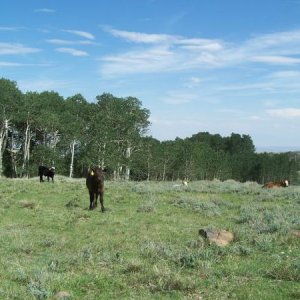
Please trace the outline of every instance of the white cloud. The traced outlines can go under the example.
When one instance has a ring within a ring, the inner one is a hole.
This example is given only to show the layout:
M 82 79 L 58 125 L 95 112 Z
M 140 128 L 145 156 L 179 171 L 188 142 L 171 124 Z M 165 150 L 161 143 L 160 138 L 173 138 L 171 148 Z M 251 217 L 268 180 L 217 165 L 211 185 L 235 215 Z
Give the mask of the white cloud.
M 300 71 L 295 71 L 283 70 L 285 71 L 281 71 L 275 72 L 271 74 L 270 75 L 271 78 L 288 79 L 292 79 L 295 78 L 300 79 Z
M 95 44 L 95 43 L 89 40 L 74 41 L 58 39 L 49 39 L 45 41 L 51 44 L 62 45 L 91 45 Z
M 42 50 L 40 49 L 27 47 L 21 44 L 15 43 L 0 43 L 0 55 L 10 55 L 27 54 L 39 52 Z
M 268 114 L 274 117 L 292 118 L 296 118 L 300 117 L 300 109 L 294 108 L 285 108 L 283 109 L 273 109 L 267 110 L 267 114 Z
M 266 48 L 271 49 L 282 48 L 286 50 L 286 51 L 290 51 L 293 50 L 287 45 L 292 46 L 297 46 L 300 40 L 300 30 L 291 30 L 293 31 L 280 32 L 276 32 L 274 33 L 261 35 L 248 40 L 245 44 L 247 48 L 256 49 L 264 49 Z
M 149 34 L 137 32 L 132 32 L 114 29 L 113 28 L 103 27 L 103 29 L 107 32 L 108 32 L 114 36 L 117 37 L 124 39 L 128 41 L 139 43 L 154 43 L 171 42 L 177 39 L 176 38 L 176 37 L 170 35 L 160 34 Z
M 0 61 L 0 67 L 19 67 L 24 65 L 20 63 L 18 63 L 10 62 Z
M 22 28 L 20 27 L 0 27 L 0 31 L 17 31 Z
M 54 49 L 58 52 L 70 54 L 73 56 L 88 56 L 88 53 L 84 51 L 71 48 L 56 48 L 58 49 Z
M 263 120 L 263 118 L 259 116 L 253 115 L 249 117 L 250 120 L 257 121 Z
M 41 8 L 39 9 L 35 9 L 34 12 L 40 13 L 38 12 L 47 13 L 53 13 L 56 11 L 53 9 L 45 8 Z
M 185 82 L 184 86 L 188 88 L 193 88 L 197 87 L 202 83 L 202 79 L 198 77 L 192 76 L 194 77 L 187 78 L 189 79 Z
M 94 35 L 90 33 L 85 31 L 73 30 L 62 30 L 62 31 L 76 35 L 82 37 L 92 40 L 95 39 Z
M 30 67 L 34 66 L 43 67 L 47 67 L 51 65 L 47 64 L 27 64 L 14 62 L 10 62 L 0 61 L 0 67 Z
M 193 39 L 180 39 L 176 40 L 176 44 L 180 45 L 182 49 L 183 48 L 188 50 L 197 51 L 208 51 L 213 52 L 222 50 L 224 47 L 222 42 L 221 41 L 205 39 L 199 39 L 195 38 Z
M 299 64 L 300 62 L 300 58 L 296 58 L 283 56 L 256 56 L 252 58 L 252 61 L 265 63 L 274 64 Z
M 112 76 L 120 74 L 143 73 L 155 72 L 160 71 L 162 72 L 170 69 L 174 64 L 175 59 L 172 52 L 168 48 L 164 47 L 156 47 L 141 51 L 132 51 L 122 54 L 113 56 L 107 56 L 100 59 L 105 63 L 101 67 L 100 73 L 104 76 Z
M 185 70 L 200 69 L 204 67 L 211 68 L 230 67 L 236 65 L 254 64 L 257 63 L 270 64 L 291 65 L 300 63 L 300 57 L 296 57 L 300 54 L 300 31 L 282 32 L 264 35 L 249 39 L 239 44 L 228 43 L 218 39 L 188 38 L 180 36 L 161 34 L 151 34 L 139 32 L 133 32 L 104 27 L 104 30 L 117 38 L 120 38 L 130 42 L 141 43 L 142 47 L 138 49 L 130 50 L 122 54 L 112 55 L 103 58 L 104 64 L 102 73 L 113 74 L 118 75 L 118 70 L 115 65 L 115 61 L 122 61 L 122 65 L 119 70 L 123 74 L 125 69 L 131 70 L 130 73 L 138 72 L 143 72 L 142 67 L 136 68 L 131 66 L 135 56 L 140 60 L 143 54 L 151 52 L 149 45 L 155 44 L 157 48 L 164 47 L 172 54 L 172 61 L 167 62 L 168 67 L 163 71 Z M 161 62 L 154 64 L 150 69 L 148 63 L 144 60 L 145 72 L 162 72 L 161 64 L 166 67 L 165 56 L 158 56 L 156 60 Z M 125 61 L 129 56 L 131 56 L 131 60 Z M 149 60 L 154 60 L 154 57 Z M 124 65 L 128 63 L 127 67 Z

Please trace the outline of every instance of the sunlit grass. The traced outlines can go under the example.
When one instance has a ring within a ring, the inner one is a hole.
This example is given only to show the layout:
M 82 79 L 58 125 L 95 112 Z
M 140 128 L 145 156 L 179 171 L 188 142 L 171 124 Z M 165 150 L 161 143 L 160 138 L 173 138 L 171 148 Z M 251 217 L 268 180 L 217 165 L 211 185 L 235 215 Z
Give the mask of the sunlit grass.
M 75 180 L 57 176 L 55 183 L 39 183 L 38 178 L 13 180 L 1 178 L 0 185 L 0 269 L 0 299 L 52 299 L 58 292 L 65 292 L 69 299 L 298 299 L 300 295 L 300 280 L 299 239 L 293 232 L 300 229 L 300 188 L 292 186 L 285 189 L 266 190 L 256 183 L 248 182 L 243 184 L 233 181 L 206 181 L 190 182 L 186 187 L 177 182 L 106 182 L 105 202 L 108 212 L 101 214 L 100 209 L 89 211 L 88 193 L 83 179 Z M 235 241 L 223 248 L 208 243 L 197 234 L 200 228 L 224 229 L 233 232 Z

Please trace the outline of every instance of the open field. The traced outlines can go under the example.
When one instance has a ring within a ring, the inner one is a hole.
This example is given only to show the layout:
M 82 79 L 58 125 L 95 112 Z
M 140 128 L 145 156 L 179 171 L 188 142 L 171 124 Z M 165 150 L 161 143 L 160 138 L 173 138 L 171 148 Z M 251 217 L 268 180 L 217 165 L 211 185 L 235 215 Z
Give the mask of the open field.
M 105 205 L 110 211 L 101 214 L 99 206 L 95 211 L 88 211 L 89 201 L 84 179 L 72 180 L 57 176 L 55 183 L 39 183 L 37 178 L 29 179 L 1 179 L 0 184 L 0 299 L 56 299 L 59 292 L 65 292 L 64 299 L 258 299 L 300 299 L 300 239 L 296 232 L 300 229 L 300 186 L 265 190 L 255 183 L 247 183 L 208 181 L 191 182 L 187 187 L 171 182 L 106 182 Z M 197 234 L 203 228 L 230 230 L 234 235 L 234 241 L 224 248 L 209 243 Z

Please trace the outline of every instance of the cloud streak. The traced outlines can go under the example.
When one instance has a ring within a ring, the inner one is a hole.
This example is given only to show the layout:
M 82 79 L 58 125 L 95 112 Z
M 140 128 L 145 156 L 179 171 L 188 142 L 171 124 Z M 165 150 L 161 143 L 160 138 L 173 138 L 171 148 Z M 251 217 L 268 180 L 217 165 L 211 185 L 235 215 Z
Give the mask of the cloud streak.
M 71 40 L 55 39 L 47 39 L 46 42 L 51 44 L 60 45 L 94 45 L 95 43 L 89 40 L 83 40 L 75 41 Z
M 128 42 L 142 45 L 139 49 L 132 48 L 122 53 L 101 57 L 103 63 L 100 67 L 100 73 L 104 76 L 117 76 L 126 73 L 135 73 L 164 72 L 184 70 L 194 70 L 206 68 L 224 68 L 239 65 L 267 64 L 287 66 L 295 65 L 300 63 L 300 30 L 262 35 L 244 41 L 239 44 L 234 44 L 218 39 L 187 38 L 180 36 L 175 36 L 163 34 L 151 34 L 139 32 L 133 32 L 104 27 L 104 30 L 113 36 Z M 156 55 L 162 47 L 164 50 L 164 55 Z
M 36 66 L 39 67 L 47 67 L 51 65 L 49 64 L 29 64 L 14 62 L 10 62 L 0 61 L 0 67 L 33 67 L 31 66 L 36 67 Z
M 27 54 L 36 53 L 42 51 L 41 49 L 33 48 L 24 46 L 23 44 L 15 43 L 0 43 L 0 55 L 12 55 Z
M 53 13 L 56 11 L 54 9 L 44 8 L 38 8 L 40 9 L 35 9 L 34 12 L 39 13 Z
M 69 54 L 73 56 L 77 56 L 79 57 L 86 56 L 90 55 L 86 52 L 81 50 L 79 50 L 72 48 L 56 48 L 58 49 L 54 49 L 58 52 Z
M 94 35 L 90 33 L 85 31 L 75 30 L 63 30 L 61 31 L 65 32 L 75 35 L 91 40 L 94 40 L 95 39 Z
M 273 117 L 288 118 L 300 118 L 300 109 L 294 108 L 286 108 L 282 109 L 273 109 L 267 110 L 267 114 L 268 114 Z

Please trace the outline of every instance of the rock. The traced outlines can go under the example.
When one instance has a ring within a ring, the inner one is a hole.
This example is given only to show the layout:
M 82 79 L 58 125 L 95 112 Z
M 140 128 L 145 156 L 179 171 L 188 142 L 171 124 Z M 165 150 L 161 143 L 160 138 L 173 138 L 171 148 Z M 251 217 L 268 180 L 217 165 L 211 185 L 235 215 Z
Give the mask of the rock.
M 54 297 L 54 299 L 64 300 L 68 300 L 72 298 L 71 297 L 70 293 L 69 293 L 65 291 L 61 291 L 57 293 Z
M 295 236 L 300 238 L 300 230 L 292 230 L 292 234 Z
M 231 232 L 224 230 L 220 230 L 204 229 L 200 229 L 199 231 L 199 235 L 200 235 L 206 239 L 211 243 L 214 243 L 219 246 L 225 246 L 227 245 L 233 240 L 234 236 Z

